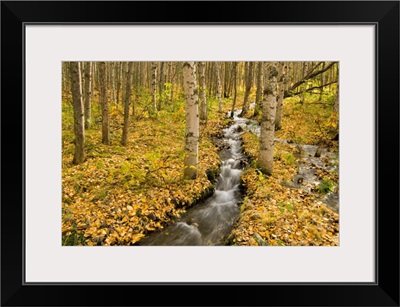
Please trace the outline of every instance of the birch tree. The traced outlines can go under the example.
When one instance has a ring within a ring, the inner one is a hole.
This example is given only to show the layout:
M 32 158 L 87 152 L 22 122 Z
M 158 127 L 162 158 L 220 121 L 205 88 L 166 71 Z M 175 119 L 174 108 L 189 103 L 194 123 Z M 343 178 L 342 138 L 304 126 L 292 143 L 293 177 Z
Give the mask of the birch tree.
M 234 96 L 232 106 L 231 115 L 232 119 L 234 116 L 234 112 L 236 103 L 237 95 L 237 62 L 233 62 L 233 73 L 234 91 Z
M 336 91 L 336 95 L 334 105 L 334 112 L 338 113 L 339 111 L 339 76 L 337 76 L 337 82 Z
M 198 150 L 199 128 L 198 105 L 198 94 L 196 78 L 196 68 L 194 62 L 184 62 L 183 67 L 183 82 L 186 105 L 185 103 L 186 118 L 185 141 L 184 175 L 184 178 L 189 179 L 196 179 L 198 172 Z
M 125 90 L 126 90 L 124 97 L 124 123 L 122 136 L 121 141 L 121 145 L 125 146 L 127 145 L 129 128 L 129 113 L 131 90 L 132 84 L 133 66 L 133 62 L 129 62 L 127 65 L 127 70 L 125 74 L 126 84 Z
M 245 91 L 244 98 L 241 115 L 242 116 L 246 115 L 248 111 L 249 107 L 249 98 L 252 86 L 253 80 L 253 67 L 254 63 L 252 62 L 246 62 L 245 65 Z
M 221 91 L 221 82 L 219 66 L 219 62 L 217 62 L 215 63 L 215 67 L 217 82 L 217 86 L 216 91 L 217 89 L 217 95 L 219 110 L 220 114 L 222 112 L 222 108 Z
M 205 70 L 206 67 L 205 62 L 199 62 L 199 74 L 200 78 L 199 82 L 200 88 L 199 98 L 200 104 L 200 119 L 202 120 L 206 120 L 207 118 L 207 108 L 206 97 L 206 93 L 205 86 L 206 88 L 205 75 L 206 71 Z
M 157 93 L 157 62 L 152 62 L 151 69 L 151 84 L 152 100 L 154 113 L 158 112 L 157 111 L 157 101 L 156 97 Z
M 262 111 L 261 126 L 260 137 L 259 164 L 259 168 L 264 174 L 271 175 L 273 171 L 273 163 L 274 141 L 275 124 L 276 108 L 276 92 L 277 78 L 278 72 L 276 66 L 276 62 L 269 63 L 267 81 L 264 88 L 264 98 L 262 102 Z
M 261 104 L 263 88 L 263 64 L 265 63 L 261 62 L 258 62 L 257 67 L 257 86 L 255 104 L 254 113 L 254 117 L 258 116 L 259 112 L 261 108 Z
M 99 70 L 100 92 L 100 103 L 102 111 L 102 143 L 106 145 L 110 145 L 109 126 L 109 113 L 108 109 L 107 92 L 107 82 L 106 67 L 106 63 L 104 62 L 99 62 Z
M 283 108 L 283 104 L 286 81 L 285 78 L 286 63 L 284 62 L 279 62 L 278 67 L 278 82 L 279 88 L 278 86 L 277 103 L 276 112 L 275 127 L 275 131 L 277 131 L 281 129 L 282 112 Z
M 73 103 L 74 118 L 75 150 L 73 161 L 73 164 L 81 164 L 84 160 L 84 113 L 82 97 L 81 81 L 80 62 L 70 62 L 71 88 Z
M 84 111 L 85 117 L 85 128 L 88 129 L 90 128 L 92 119 L 91 118 L 91 68 L 92 64 L 91 62 L 87 62 L 86 61 L 84 70 L 85 82 L 85 98 L 84 105 L 85 113 Z

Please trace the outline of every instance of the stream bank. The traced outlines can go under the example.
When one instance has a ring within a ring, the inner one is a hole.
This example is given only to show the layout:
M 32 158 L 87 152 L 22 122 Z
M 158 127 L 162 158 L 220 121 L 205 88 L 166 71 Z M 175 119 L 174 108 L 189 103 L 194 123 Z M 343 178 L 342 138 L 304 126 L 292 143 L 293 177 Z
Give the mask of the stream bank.
M 274 168 L 272 176 L 267 176 L 258 171 L 257 164 L 259 145 L 259 124 L 250 119 L 243 128 L 245 132 L 242 137 L 244 152 L 249 158 L 249 165 L 241 176 L 245 190 L 240 216 L 232 232 L 227 239 L 226 244 L 245 246 L 253 245 L 294 246 L 335 246 L 339 245 L 338 157 L 337 153 L 327 148 L 311 145 L 296 144 L 285 140 L 275 139 L 274 150 Z
M 150 245 L 161 246 L 165 245 L 172 246 L 224 245 L 225 239 L 230 232 L 240 213 L 239 206 L 242 200 L 241 183 L 241 175 L 246 164 L 246 159 L 243 153 L 241 135 L 245 132 L 241 127 L 247 120 L 243 118 L 239 118 L 236 113 L 229 127 L 223 129 L 222 140 L 220 137 L 217 144 L 221 161 L 220 173 L 216 179 L 215 188 L 213 195 L 188 209 L 184 216 L 162 230 L 149 234 L 141 240 L 139 245 L 144 246 Z

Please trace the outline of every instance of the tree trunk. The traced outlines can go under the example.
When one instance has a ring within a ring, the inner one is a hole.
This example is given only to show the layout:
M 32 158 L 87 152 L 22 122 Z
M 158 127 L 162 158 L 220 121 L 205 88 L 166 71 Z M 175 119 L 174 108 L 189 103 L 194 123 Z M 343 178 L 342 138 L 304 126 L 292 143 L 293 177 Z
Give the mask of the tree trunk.
M 286 63 L 284 62 L 279 62 L 278 67 L 279 70 L 278 75 L 278 79 L 279 89 L 277 97 L 277 105 L 276 114 L 275 127 L 275 131 L 277 131 L 281 129 L 281 123 L 282 117 L 283 105 L 285 86 L 285 73 Z
M 263 62 L 258 62 L 257 81 L 257 87 L 254 112 L 254 117 L 258 116 L 259 112 L 261 108 L 262 95 L 263 89 Z
M 186 120 L 185 143 L 184 173 L 184 179 L 193 179 L 197 178 L 198 172 L 198 152 L 199 130 L 198 103 L 198 99 L 196 79 L 195 62 L 184 62 L 183 67 L 183 73 L 184 89 L 186 105 Z
M 85 77 L 85 100 L 84 104 L 85 112 L 84 111 L 85 117 L 85 128 L 88 129 L 90 128 L 92 119 L 91 118 L 91 69 L 92 63 L 90 62 L 86 62 L 84 71 L 85 71 L 84 75 Z
M 202 120 L 206 120 L 207 118 L 207 109 L 206 96 L 206 92 L 205 88 L 206 86 L 205 77 L 206 69 L 205 62 L 199 62 L 199 66 L 200 80 L 199 79 L 200 87 L 199 97 L 200 105 L 200 119 Z
M 133 62 L 128 62 L 127 66 L 127 70 L 125 74 L 126 84 L 126 91 L 124 97 L 124 123 L 122 136 L 121 140 L 121 144 L 122 146 L 126 146 L 128 142 L 129 124 L 129 109 L 130 105 L 131 89 L 132 84 L 133 66 Z
M 276 83 L 278 73 L 276 67 L 276 62 L 272 62 L 269 66 L 268 71 L 268 76 L 264 91 L 264 98 L 262 104 L 262 117 L 261 122 L 260 141 L 259 162 L 258 160 L 259 168 L 264 174 L 271 175 L 273 171 L 273 163 L 274 141 L 276 106 Z
M 121 70 L 122 64 L 121 62 L 117 62 L 116 73 L 116 101 L 117 105 L 119 105 L 120 99 L 121 80 Z
M 224 65 L 224 98 L 228 98 L 229 96 L 229 88 L 228 90 L 229 84 L 229 77 L 230 67 L 229 62 L 225 62 Z
M 109 128 L 109 114 L 108 109 L 107 92 L 106 71 L 106 63 L 104 62 L 99 62 L 100 94 L 100 103 L 102 111 L 102 143 L 106 145 L 110 145 Z
M 160 62 L 160 69 L 159 86 L 159 95 L 158 108 L 156 108 L 160 111 L 162 107 L 163 101 L 163 95 L 165 80 L 164 66 L 164 62 Z
M 84 160 L 84 112 L 82 98 L 81 82 L 80 63 L 78 62 L 70 62 L 71 88 L 73 102 L 74 118 L 75 147 L 75 152 L 73 160 L 73 164 L 81 164 Z
M 236 103 L 237 95 L 237 62 L 234 62 L 233 65 L 233 71 L 234 89 L 234 97 L 232 107 L 231 114 L 231 118 L 235 117 L 234 116 L 235 107 Z
M 243 105 L 241 115 L 242 116 L 246 115 L 248 111 L 249 107 L 249 98 L 252 86 L 253 80 L 253 68 L 254 62 L 248 62 L 246 63 L 245 76 L 245 92 Z
M 114 66 L 116 62 L 110 62 L 109 68 L 110 70 L 109 76 L 110 80 L 109 79 L 109 84 L 111 88 L 111 102 L 114 103 L 116 102 L 115 95 L 115 77 L 114 73 L 115 71 Z
M 157 101 L 156 97 L 157 91 L 157 62 L 152 62 L 151 69 L 151 82 L 152 100 L 154 113 L 157 113 Z
M 220 114 L 222 112 L 222 108 L 221 91 L 221 80 L 220 75 L 219 62 L 215 62 L 215 68 L 217 81 L 217 85 L 216 92 L 217 90 L 217 95 L 219 110 Z
M 339 111 L 339 81 L 338 79 L 336 90 L 336 97 L 334 105 L 334 112 L 338 113 Z

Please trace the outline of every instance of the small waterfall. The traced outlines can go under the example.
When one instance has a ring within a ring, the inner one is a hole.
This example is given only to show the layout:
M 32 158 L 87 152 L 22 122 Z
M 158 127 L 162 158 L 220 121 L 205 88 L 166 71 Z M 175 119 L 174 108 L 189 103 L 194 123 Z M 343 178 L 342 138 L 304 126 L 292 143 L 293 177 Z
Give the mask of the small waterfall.
M 242 146 L 241 137 L 248 119 L 237 117 L 241 110 L 235 112 L 232 125 L 223 130 L 225 147 L 220 154 L 222 161 L 220 174 L 216 183 L 216 188 L 212 196 L 194 207 L 189 209 L 186 215 L 177 223 L 169 226 L 162 231 L 151 234 L 140 242 L 140 245 L 167 245 L 172 246 L 185 245 L 189 246 L 196 245 L 223 245 L 223 240 L 229 233 L 240 212 L 238 205 L 242 197 L 240 190 L 240 179 L 244 166 L 243 161 L 245 157 L 242 151 Z

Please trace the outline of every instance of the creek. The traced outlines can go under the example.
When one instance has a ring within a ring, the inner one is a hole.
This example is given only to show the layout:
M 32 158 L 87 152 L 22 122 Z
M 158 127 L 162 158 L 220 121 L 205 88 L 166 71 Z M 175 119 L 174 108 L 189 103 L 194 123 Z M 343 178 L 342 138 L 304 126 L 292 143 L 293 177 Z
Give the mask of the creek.
M 220 173 L 216 181 L 214 193 L 210 197 L 196 205 L 188 209 L 186 213 L 181 219 L 162 230 L 150 234 L 141 240 L 140 245 L 145 246 L 149 245 L 162 246 L 166 245 L 171 246 L 190 246 L 205 245 L 207 246 L 224 245 L 224 240 L 230 232 L 240 213 L 239 205 L 242 199 L 242 193 L 240 187 L 240 178 L 245 164 L 244 162 L 246 158 L 242 150 L 241 134 L 243 134 L 247 119 L 237 116 L 242 110 L 237 110 L 234 115 L 232 124 L 227 128 L 223 129 L 224 134 L 219 154 L 221 159 L 221 164 Z
M 241 134 L 248 131 L 260 136 L 260 125 L 255 120 L 239 117 L 241 110 L 234 111 L 233 123 L 227 128 L 223 129 L 223 135 L 220 153 L 221 165 L 220 174 L 216 181 L 214 193 L 208 198 L 187 210 L 186 214 L 176 222 L 159 231 L 154 232 L 143 238 L 139 245 L 172 246 L 194 246 L 201 245 L 206 246 L 225 245 L 224 241 L 231 231 L 235 222 L 239 216 L 240 210 L 239 206 L 243 197 L 240 186 L 241 176 L 247 160 L 242 148 Z M 282 139 L 276 139 L 275 141 L 300 148 L 300 154 L 295 155 L 299 162 L 298 172 L 290 182 L 282 182 L 281 184 L 289 188 L 303 189 L 310 193 L 314 193 L 310 186 L 316 187 L 322 183 L 316 174 L 318 169 L 329 171 L 339 171 L 337 154 L 329 152 L 327 148 L 320 148 L 316 145 L 294 144 Z M 339 197 L 337 187 L 335 190 L 319 198 L 322 202 L 330 206 L 332 210 L 338 213 L 339 209 Z M 316 150 L 321 150 L 320 156 L 316 157 Z

